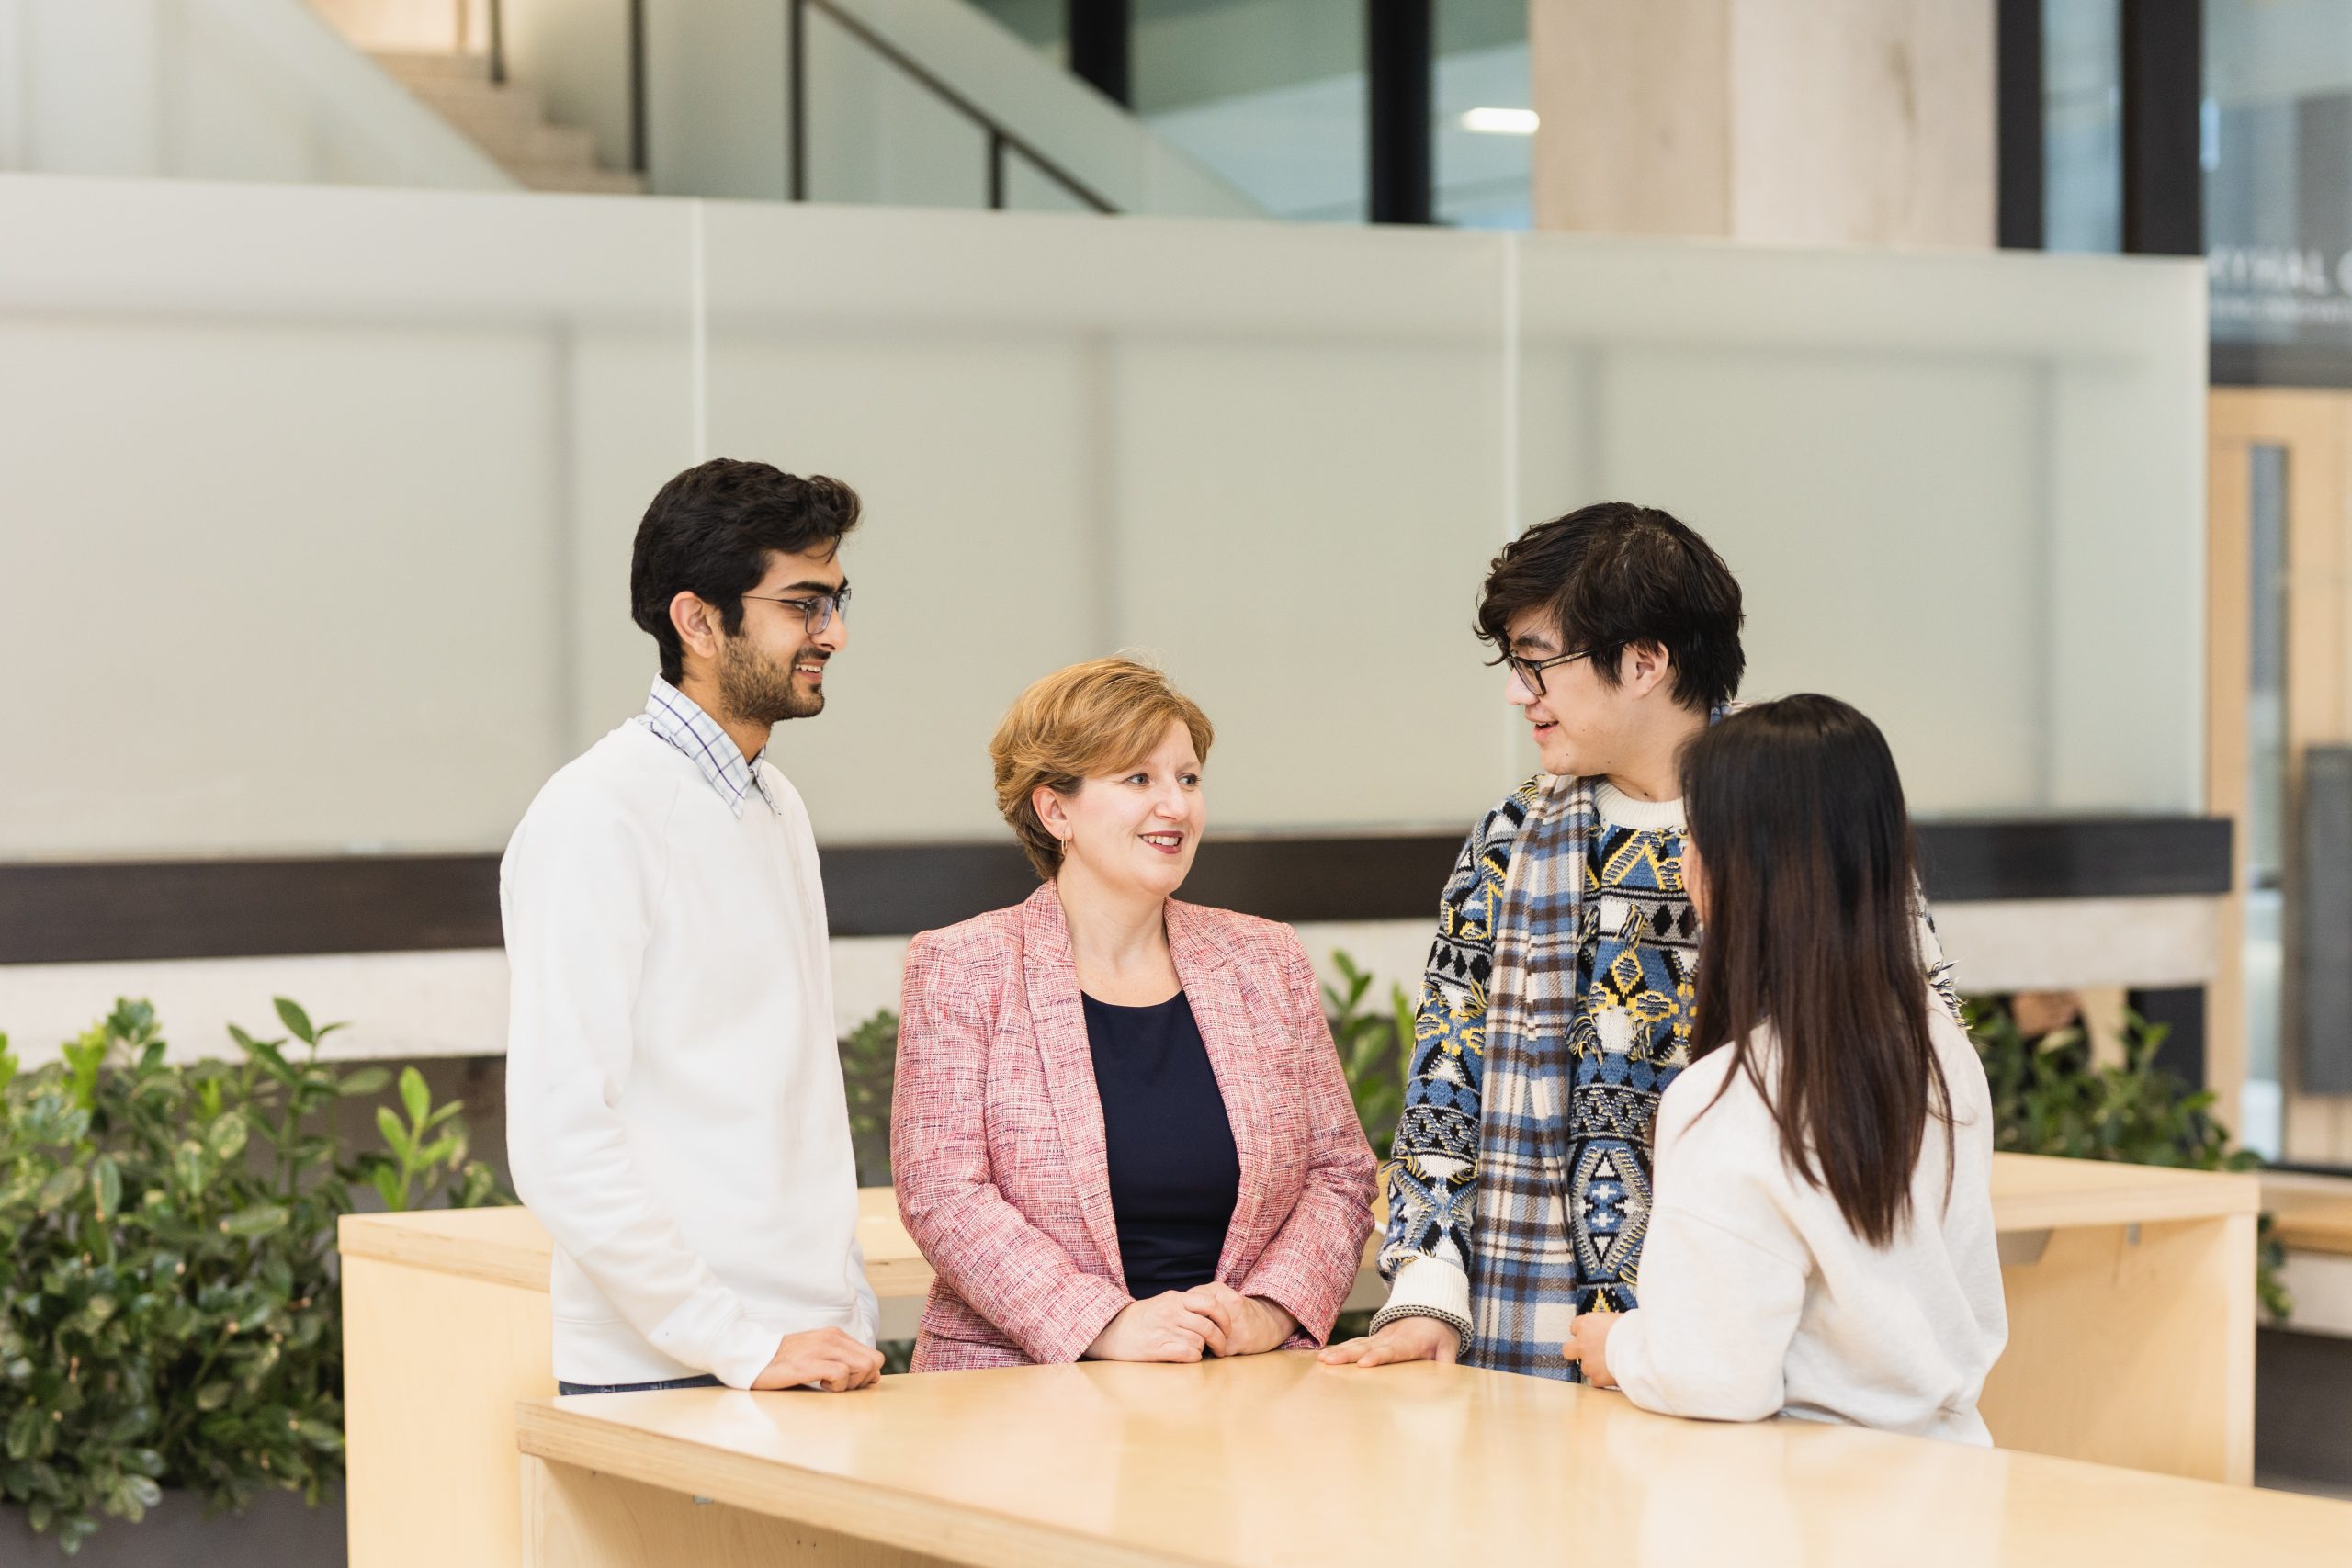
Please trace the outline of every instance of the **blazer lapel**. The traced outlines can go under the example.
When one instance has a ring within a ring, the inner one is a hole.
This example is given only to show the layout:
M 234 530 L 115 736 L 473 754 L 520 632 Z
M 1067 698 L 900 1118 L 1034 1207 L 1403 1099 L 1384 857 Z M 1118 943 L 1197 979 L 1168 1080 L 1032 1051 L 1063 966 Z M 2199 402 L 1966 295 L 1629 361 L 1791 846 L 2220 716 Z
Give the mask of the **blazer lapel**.
M 1046 881 L 1023 905 L 1023 976 L 1031 1021 L 1077 1198 L 1087 1228 L 1116 1281 L 1125 1282 L 1109 1185 L 1103 1118 L 1067 925 L 1054 884 Z
M 1238 1193 L 1216 1272 L 1221 1280 L 1233 1273 L 1236 1258 L 1253 1258 L 1261 1247 L 1258 1231 L 1264 1204 L 1268 1117 L 1261 1072 L 1262 1057 L 1237 976 L 1199 908 L 1170 899 L 1167 906 L 1166 927 L 1173 962 L 1204 1043 L 1226 1110 L 1238 1160 Z

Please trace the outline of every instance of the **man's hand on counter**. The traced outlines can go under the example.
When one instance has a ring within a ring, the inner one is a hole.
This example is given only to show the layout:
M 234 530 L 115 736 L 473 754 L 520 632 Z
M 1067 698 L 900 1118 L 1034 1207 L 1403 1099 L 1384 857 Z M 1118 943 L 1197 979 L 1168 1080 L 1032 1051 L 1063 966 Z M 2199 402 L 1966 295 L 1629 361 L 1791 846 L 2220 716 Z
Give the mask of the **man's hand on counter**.
M 784 1336 L 770 1363 L 751 1384 L 756 1390 L 787 1389 L 811 1386 L 836 1393 L 868 1387 L 878 1382 L 884 1359 L 879 1352 L 836 1328 L 828 1327 Z
M 1363 1367 L 1427 1360 L 1453 1365 L 1459 1354 L 1460 1336 L 1454 1327 L 1438 1319 L 1417 1315 L 1398 1318 L 1371 1335 L 1328 1347 L 1318 1353 L 1318 1359 L 1328 1364 L 1350 1364 Z

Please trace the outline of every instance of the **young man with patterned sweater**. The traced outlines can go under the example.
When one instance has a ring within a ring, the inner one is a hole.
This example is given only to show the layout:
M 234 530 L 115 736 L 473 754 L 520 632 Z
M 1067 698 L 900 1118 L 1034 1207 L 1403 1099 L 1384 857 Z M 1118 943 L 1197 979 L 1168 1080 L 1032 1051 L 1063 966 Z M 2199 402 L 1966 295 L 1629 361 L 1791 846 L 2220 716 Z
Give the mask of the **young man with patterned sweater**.
M 1507 696 L 1531 722 L 1544 769 L 1487 814 L 1469 836 L 1445 889 L 1419 1011 L 1407 1098 L 1388 1170 L 1388 1223 L 1380 1264 L 1392 1287 L 1368 1337 L 1325 1349 L 1322 1359 L 1367 1366 L 1435 1359 L 1575 1381 L 1562 1350 L 1578 1312 L 1633 1310 L 1650 1198 L 1652 1131 L 1659 1099 L 1688 1060 L 1698 926 L 1680 877 L 1684 827 L 1676 782 L 1679 750 L 1733 701 L 1743 672 L 1741 590 L 1721 558 L 1690 529 L 1663 511 L 1609 502 L 1533 526 L 1496 558 L 1485 584 L 1477 627 L 1509 668 Z

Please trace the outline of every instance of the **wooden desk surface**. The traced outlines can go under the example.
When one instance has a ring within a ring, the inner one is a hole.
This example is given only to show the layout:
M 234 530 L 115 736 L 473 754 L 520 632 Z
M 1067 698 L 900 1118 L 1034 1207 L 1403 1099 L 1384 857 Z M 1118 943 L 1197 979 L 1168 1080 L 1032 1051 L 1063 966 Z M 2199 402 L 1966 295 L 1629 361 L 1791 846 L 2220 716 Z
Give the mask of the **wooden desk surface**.
M 2352 1561 L 2352 1504 L 1792 1421 L 1728 1426 L 1648 1416 L 1617 1395 L 1527 1377 L 1426 1364 L 1367 1371 L 1326 1368 L 1297 1352 L 1188 1366 L 1086 1364 L 886 1378 L 876 1391 L 851 1395 L 694 1391 L 532 1401 L 517 1412 L 523 1453 L 967 1564 L 1046 1564 L 1558 1563 L 1930 1565 L 2291 1563 Z
M 1996 1155 L 1991 1168 L 1996 1223 L 2006 1232 L 2206 1218 L 2256 1212 L 2263 1190 L 2252 1175 L 2206 1173 L 2018 1155 Z M 347 1254 L 530 1289 L 545 1290 L 550 1245 L 540 1224 L 522 1207 L 345 1216 L 340 1224 L 340 1248 Z M 919 1298 L 927 1292 L 933 1273 L 899 1222 L 890 1188 L 861 1189 L 858 1233 L 870 1280 L 881 1299 Z M 1370 1268 L 1379 1232 L 1376 1226 L 1364 1260 Z

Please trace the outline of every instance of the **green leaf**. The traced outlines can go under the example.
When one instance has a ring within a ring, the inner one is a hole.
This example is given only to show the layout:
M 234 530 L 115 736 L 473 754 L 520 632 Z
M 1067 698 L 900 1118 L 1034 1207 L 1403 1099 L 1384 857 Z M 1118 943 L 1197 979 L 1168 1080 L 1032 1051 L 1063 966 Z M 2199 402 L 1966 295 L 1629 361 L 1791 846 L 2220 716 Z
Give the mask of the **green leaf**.
M 263 1202 L 250 1205 L 220 1221 L 219 1227 L 225 1234 L 246 1238 L 255 1238 L 273 1234 L 285 1226 L 291 1216 L 285 1206 L 276 1203 Z
M 450 1160 L 461 1149 L 461 1140 L 452 1135 L 443 1137 L 424 1147 L 417 1155 L 416 1163 L 422 1166 L 436 1166 Z
M 401 1070 L 399 1079 L 399 1093 L 412 1123 L 422 1123 L 430 1111 L 430 1094 L 423 1076 L 413 1065 Z
M 5 1450 L 10 1459 L 19 1461 L 41 1457 L 50 1451 L 53 1423 L 48 1411 L 37 1404 L 28 1404 L 19 1409 L 7 1427 Z
M 353 1098 L 379 1093 L 391 1082 L 391 1074 L 389 1069 L 378 1066 L 359 1069 L 344 1076 L 337 1087 L 340 1096 Z
M 372 1170 L 369 1177 L 370 1182 L 382 1199 L 386 1209 L 390 1212 L 403 1212 L 407 1207 L 407 1192 L 397 1169 L 389 1166 L 379 1166 Z
M 101 1156 L 92 1163 L 91 1177 L 96 1195 L 98 1217 L 102 1220 L 108 1220 L 119 1211 L 122 1187 L 120 1167 L 111 1156 Z
M 60 1168 L 42 1184 L 36 1205 L 41 1213 L 53 1213 L 66 1205 L 81 1193 L 86 1179 L 85 1172 L 81 1166 L 70 1165 Z
M 278 997 L 273 998 L 273 1004 L 277 1015 L 292 1035 L 309 1044 L 315 1044 L 319 1032 L 313 1027 L 307 1012 L 289 998 Z
M 296 1425 L 296 1430 L 314 1447 L 327 1450 L 340 1450 L 344 1443 L 344 1435 L 338 1427 L 315 1418 L 302 1418 Z
M 212 1156 L 224 1164 L 235 1158 L 245 1147 L 249 1134 L 248 1125 L 242 1112 L 232 1111 L 223 1113 L 207 1131 L 205 1142 Z
M 406 1127 L 390 1107 L 379 1106 L 376 1112 L 376 1122 L 379 1134 L 392 1152 L 405 1162 L 413 1158 L 413 1145 Z
M 481 1162 L 473 1162 L 466 1168 L 460 1187 L 452 1199 L 452 1207 L 469 1208 L 481 1207 L 491 1202 L 495 1195 L 495 1173 L 489 1166 Z
M 272 1078 L 289 1087 L 296 1081 L 294 1070 L 285 1058 L 277 1043 L 259 1040 L 250 1035 L 236 1024 L 227 1026 L 232 1038 Z
M 216 1380 L 205 1384 L 197 1391 L 194 1402 L 198 1410 L 209 1413 L 220 1410 L 226 1404 L 234 1392 L 234 1384 L 227 1380 Z

